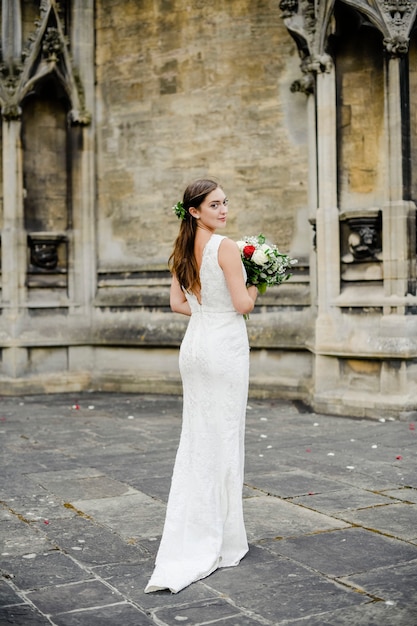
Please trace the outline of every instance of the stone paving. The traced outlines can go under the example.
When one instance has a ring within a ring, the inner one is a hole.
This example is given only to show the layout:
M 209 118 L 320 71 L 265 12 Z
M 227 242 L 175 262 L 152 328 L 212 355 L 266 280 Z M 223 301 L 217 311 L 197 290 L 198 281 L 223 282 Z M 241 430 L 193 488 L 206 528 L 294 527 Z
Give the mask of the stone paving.
M 151 573 L 161 532 L 173 463 L 181 425 L 181 398 L 94 393 L 89 394 L 0 398 L 1 475 L 0 494 L 0 623 L 21 626 L 114 626 L 179 625 L 253 626 L 290 624 L 300 626 L 417 626 L 417 426 L 411 421 L 369 421 L 312 414 L 296 402 L 250 400 L 247 413 L 246 461 L 244 505 L 250 552 L 237 568 L 222 569 L 175 595 L 165 591 L 147 595 L 142 591 Z

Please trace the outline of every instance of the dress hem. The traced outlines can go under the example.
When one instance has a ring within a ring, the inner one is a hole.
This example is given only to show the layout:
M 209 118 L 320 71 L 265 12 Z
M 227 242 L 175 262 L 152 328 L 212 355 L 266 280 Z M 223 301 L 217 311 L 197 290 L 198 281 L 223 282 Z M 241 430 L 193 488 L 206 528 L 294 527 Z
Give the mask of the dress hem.
M 169 591 L 173 594 L 175 594 L 186 588 L 195 582 L 197 582 L 206 578 L 212 574 L 218 569 L 230 567 L 236 567 L 248 552 L 250 548 L 247 548 L 243 554 L 237 560 L 232 563 L 228 564 L 224 564 L 221 559 L 221 557 L 217 560 L 216 565 L 213 566 L 208 573 L 200 575 L 189 582 L 178 588 L 171 587 L 162 583 L 148 583 L 144 590 L 144 593 L 151 593 L 161 591 Z

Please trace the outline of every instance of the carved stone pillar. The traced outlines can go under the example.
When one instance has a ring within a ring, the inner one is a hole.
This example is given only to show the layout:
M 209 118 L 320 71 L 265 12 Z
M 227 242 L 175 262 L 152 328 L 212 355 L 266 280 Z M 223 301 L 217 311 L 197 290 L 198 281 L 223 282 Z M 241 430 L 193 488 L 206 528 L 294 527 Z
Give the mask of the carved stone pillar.
M 403 84 L 405 79 L 402 69 L 403 59 L 397 54 L 390 54 L 386 66 L 386 123 L 388 166 L 388 175 L 386 179 L 386 196 L 388 201 L 383 208 L 383 258 L 384 292 L 387 297 L 393 296 L 404 297 L 407 293 L 410 269 L 410 251 L 408 243 L 410 221 L 415 222 L 415 204 L 404 199 L 405 179 L 407 175 L 404 165 L 407 160 L 406 147 L 404 143 L 404 98 L 408 97 Z M 384 306 L 384 313 L 405 313 L 405 303 L 401 306 Z
M 331 302 L 338 296 L 340 288 L 340 276 L 339 261 L 340 257 L 339 236 L 339 218 L 337 202 L 337 149 L 336 126 L 336 105 L 334 68 L 331 64 L 326 71 L 317 74 L 316 83 L 317 149 L 318 186 L 317 225 L 317 256 L 318 272 L 320 276 L 318 283 L 318 296 L 319 314 L 325 314 L 331 306 Z
M 74 277 L 73 287 L 74 303 L 73 312 L 78 312 L 85 316 L 91 314 L 91 304 L 96 292 L 96 261 L 95 228 L 95 129 L 94 119 L 90 119 L 88 124 L 79 124 L 75 121 L 71 130 L 71 149 L 73 156 L 73 172 L 72 179 L 73 201 L 73 227 L 74 231 L 73 250 Z M 78 67 L 84 88 L 85 108 L 91 112 L 94 108 L 94 0 L 74 0 L 73 5 L 73 15 L 72 46 L 74 59 Z
M 2 284 L 3 317 L 7 322 L 7 326 L 3 330 L 6 345 L 13 342 L 12 338 L 17 334 L 19 312 L 24 298 L 25 285 L 26 245 L 23 224 L 23 185 L 21 141 L 20 137 L 21 127 L 20 109 L 16 104 L 6 103 L 7 94 L 15 94 L 20 71 L 21 31 L 21 18 L 20 3 L 12 0 L 2 0 L 2 68 L 3 82 L 0 88 L 0 94 L 2 101 L 2 142 L 3 176 L 4 182 L 2 244 L 1 248 Z M 7 374 L 11 376 L 20 375 L 26 356 L 26 351 L 7 346 L 3 353 L 3 366 Z
M 3 120 L 2 136 L 3 140 L 3 166 L 4 180 L 8 182 L 4 186 L 3 211 L 2 247 L 2 279 L 3 301 L 10 311 L 19 307 L 24 299 L 22 292 L 24 288 L 26 263 L 25 254 L 26 243 L 23 225 L 22 168 L 22 161 L 20 135 L 21 124 L 19 120 Z

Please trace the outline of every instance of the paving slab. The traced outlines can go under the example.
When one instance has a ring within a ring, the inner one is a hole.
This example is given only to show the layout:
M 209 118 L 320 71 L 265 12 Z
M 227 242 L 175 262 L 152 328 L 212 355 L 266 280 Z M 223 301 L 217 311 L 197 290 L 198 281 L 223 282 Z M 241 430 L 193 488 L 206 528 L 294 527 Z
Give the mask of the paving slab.
M 339 577 L 380 567 L 384 564 L 399 564 L 417 559 L 417 547 L 399 540 L 394 539 L 360 528 L 343 528 L 337 531 L 297 537 L 293 539 L 285 539 L 268 543 L 268 549 L 294 560 L 328 576 Z
M 0 624 L 5 626 L 11 624 L 14 626 L 51 626 L 51 621 L 44 615 L 31 606 L 22 604 L 20 605 L 9 607 L 0 607 Z
M 136 607 L 126 602 L 120 604 L 103 607 L 70 612 L 53 615 L 53 622 L 58 626 L 140 626 L 150 626 L 154 623 L 145 613 Z
M 99 580 L 88 580 L 79 582 L 49 587 L 34 591 L 28 592 L 26 596 L 38 609 L 46 614 L 52 615 L 85 608 L 101 606 L 109 606 L 118 603 L 122 603 L 124 600 L 122 596 Z
M 165 514 L 165 506 L 139 491 L 122 496 L 87 500 L 80 500 L 72 502 L 73 506 L 78 510 L 110 528 L 126 539 L 136 537 L 140 539 L 158 536 L 162 531 Z
M 9 606 L 19 604 L 23 604 L 24 602 L 21 597 L 17 594 L 15 590 L 3 580 L 0 580 L 0 607 Z M 15 574 L 9 574 L 6 570 L 2 570 L 2 578 L 13 578 Z
M 328 612 L 313 616 L 309 616 L 307 621 L 303 618 L 299 620 L 292 621 L 290 626 L 324 626 L 415 626 L 417 623 L 417 613 L 412 609 L 404 609 L 381 602 L 374 602 L 354 607 L 350 607 Z
M 312 580 L 317 575 L 314 571 L 285 557 L 277 557 L 269 551 L 250 544 L 250 550 L 238 567 L 219 569 L 204 580 L 204 584 L 213 590 L 233 598 L 238 594 L 248 592 L 253 595 L 258 588 L 262 589 L 268 586 L 280 587 L 289 583 L 293 583 L 308 579 Z
M 417 503 L 417 489 L 404 487 L 393 490 L 389 490 L 381 492 L 382 495 L 390 497 L 399 500 L 404 501 L 415 504 Z
M 59 521 L 49 524 L 44 530 L 51 544 L 68 554 L 74 559 L 85 566 L 91 566 L 108 563 L 137 563 L 150 556 L 149 551 L 140 544 L 132 540 L 127 542 L 118 534 L 108 528 L 76 514 L 72 519 Z
M 139 563 L 131 564 L 118 564 L 94 567 L 94 573 L 102 579 L 110 584 L 129 600 L 139 605 L 145 610 L 151 610 L 159 607 L 184 606 L 191 602 L 198 602 L 210 600 L 214 598 L 218 598 L 219 594 L 208 585 L 209 578 L 194 584 L 186 588 L 176 595 L 168 591 L 162 591 L 151 594 L 144 594 L 143 591 L 150 577 L 154 567 L 154 558 L 150 558 Z
M 301 496 L 290 498 L 293 503 L 302 505 L 314 510 L 331 515 L 341 513 L 362 509 L 372 508 L 381 505 L 390 504 L 393 502 L 398 502 L 393 495 L 388 492 L 376 494 L 367 490 L 350 487 L 345 487 L 338 490 L 326 493 L 312 492 L 307 496 Z M 395 490 L 391 493 L 395 494 Z
M 337 519 L 305 508 L 301 509 L 298 505 L 270 496 L 258 497 L 245 499 L 243 504 L 246 528 L 249 540 L 254 542 L 270 538 L 295 536 L 303 534 L 328 530 L 336 528 L 347 528 L 350 524 Z
M 185 622 L 190 626 L 196 626 L 200 624 L 206 624 L 218 619 L 232 618 L 238 620 L 243 612 L 226 600 L 221 598 L 211 600 L 190 603 L 186 606 L 180 606 L 157 609 L 153 611 L 153 616 L 157 619 L 159 624 L 169 626 L 176 623 Z
M 340 482 L 321 477 L 310 472 L 297 470 L 282 471 L 282 468 L 278 475 L 275 473 L 262 474 L 258 473 L 253 476 L 250 472 L 246 476 L 245 483 L 250 486 L 258 488 L 269 494 L 285 498 L 309 494 L 310 493 L 320 493 L 340 490 L 341 486 Z
M 362 574 L 356 574 L 342 579 L 346 584 L 353 585 L 364 592 L 378 598 L 383 598 L 392 605 L 403 607 L 414 607 L 417 616 L 417 559 L 416 561 L 401 565 L 397 565 L 389 568 L 378 568 Z M 407 582 L 406 586 L 404 583 L 405 579 Z
M 417 536 L 417 526 L 416 509 L 413 504 L 391 502 L 387 504 L 357 511 L 345 511 L 339 514 L 344 520 L 370 529 L 379 531 L 397 538 L 415 540 Z
M 67 501 L 80 500 L 85 500 L 91 498 L 95 498 L 126 495 L 135 491 L 128 484 L 120 482 L 106 476 L 97 476 L 91 477 L 85 476 L 80 478 L 60 477 L 50 480 L 42 478 L 38 476 L 39 483 L 52 492 L 59 495 Z
M 367 598 L 342 586 L 318 576 L 280 582 L 277 586 L 271 583 L 262 588 L 257 588 L 252 593 L 249 589 L 234 595 L 234 601 L 237 605 L 250 611 L 274 624 L 286 622 L 302 617 L 309 619 L 313 616 L 321 613 L 326 610 L 332 610 L 349 607 L 365 603 Z
M 417 485 L 416 432 L 405 422 L 351 419 L 313 414 L 301 403 L 278 400 L 250 400 L 247 413 L 244 509 L 250 550 L 238 567 L 221 569 L 177 594 L 166 591 L 145 595 L 143 590 L 151 574 L 160 539 L 175 456 L 181 429 L 181 397 L 93 393 L 0 397 L 0 624 L 47 626 L 172 626 L 178 623 L 225 626 L 373 626 L 416 626 L 417 533 L 413 532 L 417 509 Z
M 88 579 L 93 576 L 73 560 L 70 557 L 58 550 L 54 550 L 43 554 L 32 554 L 32 558 L 14 557 L 0 557 L 0 569 L 3 575 L 11 579 L 14 585 L 21 590 L 26 591 Z
M 21 520 L 14 517 L 12 521 L 4 521 L 0 522 L 0 536 L 2 539 L 0 546 L 0 555 L 27 555 L 36 552 L 42 552 L 48 549 L 48 544 L 45 536 L 37 532 L 36 528 Z

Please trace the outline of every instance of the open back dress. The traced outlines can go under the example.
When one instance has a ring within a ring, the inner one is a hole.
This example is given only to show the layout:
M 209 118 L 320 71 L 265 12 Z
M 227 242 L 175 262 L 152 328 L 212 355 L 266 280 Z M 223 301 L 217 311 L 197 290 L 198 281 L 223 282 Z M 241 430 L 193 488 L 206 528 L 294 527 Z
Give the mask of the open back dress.
M 166 589 L 176 593 L 190 584 L 209 575 L 218 568 L 237 565 L 248 550 L 242 507 L 242 496 L 244 461 L 244 433 L 249 371 L 249 349 L 246 325 L 242 315 L 235 311 L 223 272 L 218 261 L 219 247 L 224 237 L 214 234 L 205 246 L 200 270 L 201 305 L 194 294 L 185 293 L 192 312 L 180 350 L 179 363 L 183 386 L 183 413 L 182 430 L 174 468 L 163 533 L 152 576 L 145 590 L 146 593 Z

